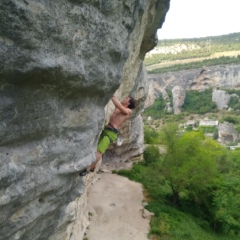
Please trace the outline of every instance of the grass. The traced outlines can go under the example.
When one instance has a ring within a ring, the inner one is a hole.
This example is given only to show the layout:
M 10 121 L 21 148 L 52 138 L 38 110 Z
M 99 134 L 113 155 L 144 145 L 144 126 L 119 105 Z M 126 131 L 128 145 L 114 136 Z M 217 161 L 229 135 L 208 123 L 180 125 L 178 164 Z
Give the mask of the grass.
M 162 239 L 171 240 L 236 240 L 240 238 L 236 236 L 220 235 L 212 232 L 212 231 L 209 227 L 207 222 L 199 218 L 194 217 L 189 214 L 180 211 L 172 206 L 163 203 L 156 201 L 158 202 L 152 202 L 147 206 L 148 210 L 154 212 L 155 215 L 151 222 L 151 226 L 150 235 L 154 235 L 156 240 L 164 240 Z

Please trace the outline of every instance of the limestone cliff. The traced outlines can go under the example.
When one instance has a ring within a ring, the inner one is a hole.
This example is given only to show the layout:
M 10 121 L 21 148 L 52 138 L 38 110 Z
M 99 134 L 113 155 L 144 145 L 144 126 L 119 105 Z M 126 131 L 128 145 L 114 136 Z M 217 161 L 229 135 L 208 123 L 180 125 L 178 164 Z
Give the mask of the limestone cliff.
M 199 90 L 199 91 L 210 88 L 217 89 L 219 88 L 224 89 L 240 89 L 240 65 L 233 64 L 231 65 L 221 65 L 202 68 L 198 69 L 184 70 L 175 72 L 171 72 L 159 74 L 153 74 L 147 75 L 150 83 L 148 98 L 146 102 L 146 107 L 151 105 L 159 94 L 163 94 L 165 89 L 173 90 L 176 85 L 186 90 Z M 180 91 L 176 93 L 174 108 L 179 109 L 178 105 L 181 106 L 185 97 L 185 92 L 180 93 Z M 221 98 L 224 96 L 215 93 L 222 92 L 217 90 L 214 94 L 216 95 L 216 99 L 219 99 L 220 108 L 223 108 L 222 103 L 224 102 L 224 106 L 228 104 L 230 97 L 225 101 Z M 180 102 L 176 99 L 181 99 Z
M 152 74 L 148 75 L 148 80 L 153 83 L 155 88 L 157 91 L 156 85 L 162 88 L 171 89 L 177 85 L 181 86 L 188 90 L 203 90 L 209 88 L 240 88 L 240 65 L 233 64 L 231 65 L 221 65 L 202 68 L 188 70 L 184 70 L 175 72 L 171 72 L 159 74 Z
M 119 98 L 129 94 L 138 99 L 139 105 L 127 127 L 130 138 L 127 142 L 129 147 L 123 146 L 123 152 L 133 149 L 133 154 L 139 153 L 141 146 L 136 144 L 141 136 L 141 120 L 138 115 L 146 97 L 147 87 L 143 64 L 144 55 L 156 45 L 156 30 L 161 27 L 169 6 L 169 0 L 65 0 L 1 0 L 0 5 L 0 157 L 0 239 L 20 239 L 24 240 L 45 239 L 81 239 L 88 220 L 85 207 L 87 194 L 84 180 L 78 175 L 79 171 L 94 161 L 97 141 L 105 119 L 104 108 L 115 91 Z M 105 108 L 111 112 L 111 105 Z M 140 121 L 135 126 L 134 121 Z

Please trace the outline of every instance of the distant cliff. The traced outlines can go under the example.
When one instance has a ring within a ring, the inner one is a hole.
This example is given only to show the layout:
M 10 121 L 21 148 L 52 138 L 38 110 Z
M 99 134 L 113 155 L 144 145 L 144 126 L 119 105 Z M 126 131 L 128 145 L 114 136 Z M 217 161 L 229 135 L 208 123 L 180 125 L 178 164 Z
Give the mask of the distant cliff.
M 138 106 L 133 117 L 127 126 L 130 139 L 122 151 L 129 151 L 133 149 L 133 154 L 141 152 L 141 119 L 139 113 L 146 97 L 148 85 L 143 63 L 144 55 L 157 44 L 156 31 L 162 24 L 169 6 L 169 0 L 126 0 L 122 1 L 112 0 L 99 1 L 95 0 L 86 1 L 74 0 L 45 1 L 23 0 L 1 0 L 0 5 L 0 134 L 0 239 L 45 240 L 82 239 L 84 231 L 88 223 L 86 204 L 86 181 L 78 175 L 79 171 L 92 163 L 95 159 L 96 146 L 98 137 L 104 124 L 105 115 L 104 108 L 117 89 L 116 95 L 120 98 L 130 94 L 138 100 Z M 106 108 L 106 120 L 113 107 L 109 104 Z
M 149 90 L 149 94 L 148 98 L 146 102 L 146 107 L 152 104 L 155 98 L 159 93 L 163 92 L 163 89 L 167 89 L 172 90 L 176 85 L 186 90 L 202 90 L 210 88 L 217 89 L 217 88 L 226 89 L 230 89 L 234 88 L 236 89 L 240 89 L 240 65 L 231 64 L 233 65 L 220 65 L 209 67 L 202 68 L 198 69 L 186 70 L 175 72 L 171 72 L 159 74 L 149 74 L 148 77 L 150 84 Z

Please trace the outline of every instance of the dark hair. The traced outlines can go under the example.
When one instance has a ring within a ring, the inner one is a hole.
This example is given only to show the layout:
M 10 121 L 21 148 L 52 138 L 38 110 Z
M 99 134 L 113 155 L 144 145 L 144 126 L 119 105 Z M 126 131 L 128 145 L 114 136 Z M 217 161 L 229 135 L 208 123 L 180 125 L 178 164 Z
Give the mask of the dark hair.
M 134 109 L 135 107 L 135 99 L 131 97 L 128 98 L 130 98 L 128 108 L 130 109 Z

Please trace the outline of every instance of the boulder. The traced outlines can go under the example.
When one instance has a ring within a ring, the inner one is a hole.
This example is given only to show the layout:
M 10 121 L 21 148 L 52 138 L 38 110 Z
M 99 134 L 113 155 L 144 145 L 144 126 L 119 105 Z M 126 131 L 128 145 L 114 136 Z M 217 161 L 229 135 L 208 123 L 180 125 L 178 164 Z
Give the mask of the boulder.
M 221 90 L 214 90 L 212 94 L 212 101 L 216 103 L 217 107 L 220 109 L 227 109 L 231 98 L 229 94 L 225 91 Z
M 218 140 L 220 143 L 227 144 L 235 142 L 239 139 L 239 134 L 235 129 L 233 125 L 233 124 L 227 122 L 223 122 L 225 123 L 219 124 L 218 130 L 218 134 L 219 136 Z

